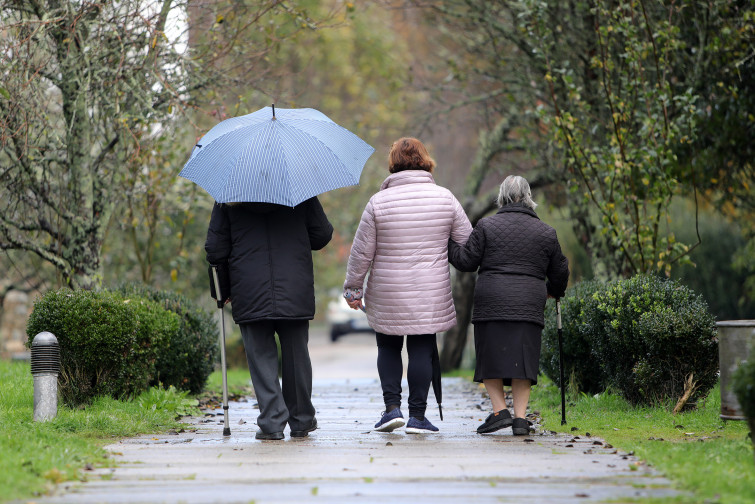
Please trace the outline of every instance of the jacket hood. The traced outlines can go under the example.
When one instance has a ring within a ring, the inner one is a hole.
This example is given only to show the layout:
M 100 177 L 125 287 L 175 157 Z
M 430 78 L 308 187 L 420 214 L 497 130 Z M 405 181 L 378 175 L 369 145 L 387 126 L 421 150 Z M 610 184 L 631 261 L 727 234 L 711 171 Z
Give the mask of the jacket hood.
M 423 170 L 404 170 L 393 174 L 392 174 L 387 177 L 382 184 L 380 190 L 387 189 L 385 188 L 415 183 L 435 183 L 434 179 L 431 173 Z

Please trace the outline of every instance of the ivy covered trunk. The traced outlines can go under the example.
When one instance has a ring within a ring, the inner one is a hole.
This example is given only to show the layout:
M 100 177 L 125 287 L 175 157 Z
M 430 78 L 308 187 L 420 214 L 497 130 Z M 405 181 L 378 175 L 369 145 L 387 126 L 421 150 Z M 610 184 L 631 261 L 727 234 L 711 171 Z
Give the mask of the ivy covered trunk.
M 99 284 L 101 277 L 100 255 L 106 229 L 118 197 L 116 169 L 120 157 L 113 154 L 122 137 L 117 116 L 111 110 L 119 95 L 112 91 L 116 84 L 104 70 L 101 74 L 95 62 L 113 55 L 106 46 L 104 33 L 96 29 L 95 20 L 104 13 L 98 5 L 71 3 L 66 7 L 56 3 L 31 2 L 28 7 L 10 5 L 3 14 L 17 23 L 7 26 L 2 52 L 15 54 L 6 74 L 5 100 L 0 103 L 4 127 L 0 140 L 8 169 L 3 174 L 4 196 L 0 202 L 0 249 L 33 253 L 54 266 L 65 284 L 74 289 L 92 289 Z M 29 31 L 34 26 L 34 38 Z
M 114 170 L 99 165 L 104 158 L 96 159 L 92 157 L 93 125 L 88 119 L 91 106 L 87 88 L 81 85 L 89 79 L 88 70 L 80 65 L 83 55 L 73 46 L 65 55 L 60 54 L 62 73 L 60 84 L 64 122 L 68 125 L 65 143 L 67 157 L 65 162 L 72 181 L 66 194 L 60 196 L 61 201 L 67 208 L 63 226 L 58 227 L 59 255 L 62 263 L 58 267 L 68 285 L 73 288 L 90 290 L 97 286 L 101 280 L 100 259 L 105 230 L 114 207 L 114 197 L 106 173 Z M 119 136 L 115 133 L 110 140 L 111 148 L 118 143 Z M 73 35 L 62 29 L 60 34 L 52 35 L 56 38 Z
M 0 53 L 14 55 L 6 70 L 0 101 L 0 143 L 3 147 L 3 197 L 0 202 L 0 250 L 16 250 L 34 254 L 54 266 L 65 285 L 75 289 L 93 289 L 102 282 L 101 256 L 105 233 L 114 210 L 123 195 L 122 168 L 138 149 L 149 118 L 155 117 L 159 91 L 153 69 L 159 67 L 156 58 L 163 44 L 152 43 L 136 24 L 124 24 L 121 19 L 134 19 L 139 16 L 127 15 L 139 9 L 138 3 L 127 1 L 116 5 L 73 2 L 47 2 L 40 0 L 27 3 L 9 4 L 3 7 L 5 36 L 0 43 Z M 165 1 L 163 10 L 145 21 L 161 32 L 170 2 Z

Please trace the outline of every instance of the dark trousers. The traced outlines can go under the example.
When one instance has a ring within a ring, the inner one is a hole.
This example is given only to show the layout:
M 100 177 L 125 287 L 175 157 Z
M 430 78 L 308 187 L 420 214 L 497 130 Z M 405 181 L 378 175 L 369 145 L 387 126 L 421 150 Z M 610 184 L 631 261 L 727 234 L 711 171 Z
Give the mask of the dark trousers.
M 436 343 L 435 334 L 424 334 L 406 336 L 408 357 L 407 380 L 409 387 L 409 396 L 408 401 L 410 417 L 424 417 L 427 405 L 427 398 L 432 379 L 432 357 Z M 377 366 L 383 392 L 383 396 L 386 407 L 393 405 L 401 406 L 401 382 L 403 371 L 402 352 L 404 337 L 395 335 L 387 335 L 377 332 L 376 336 L 378 351 Z
M 288 422 L 291 430 L 304 430 L 310 427 L 315 415 L 315 409 L 311 402 L 312 386 L 312 370 L 308 347 L 308 320 L 265 320 L 240 326 L 251 378 L 260 412 L 256 423 L 264 433 L 282 432 Z M 278 379 L 278 353 L 275 338 L 277 332 L 280 341 L 282 372 L 282 389 Z

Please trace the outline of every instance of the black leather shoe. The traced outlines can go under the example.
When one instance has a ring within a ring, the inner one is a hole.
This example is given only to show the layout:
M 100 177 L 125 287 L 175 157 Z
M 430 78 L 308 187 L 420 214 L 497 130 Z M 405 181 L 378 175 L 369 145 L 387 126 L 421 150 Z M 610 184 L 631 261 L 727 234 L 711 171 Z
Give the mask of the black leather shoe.
M 491 413 L 481 425 L 477 429 L 477 433 L 483 434 L 497 431 L 512 425 L 512 418 L 509 411 L 506 408 L 497 412 Z
M 529 422 L 524 418 L 513 418 L 513 424 L 512 429 L 513 435 L 529 435 Z
M 309 433 L 317 429 L 317 420 L 313 419 L 310 427 L 304 430 L 292 430 L 289 436 L 296 438 L 307 437 Z
M 277 432 L 265 433 L 261 430 L 257 430 L 255 437 L 258 440 L 283 440 L 284 436 L 283 432 L 279 431 Z

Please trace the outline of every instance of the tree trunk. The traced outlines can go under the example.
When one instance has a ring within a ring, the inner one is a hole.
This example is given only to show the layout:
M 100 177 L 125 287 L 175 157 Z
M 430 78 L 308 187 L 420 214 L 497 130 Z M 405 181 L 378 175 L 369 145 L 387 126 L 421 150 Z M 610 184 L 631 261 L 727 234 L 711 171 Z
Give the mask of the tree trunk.
M 442 372 L 447 372 L 460 367 L 467 338 L 468 327 L 471 321 L 474 290 L 477 274 L 468 272 L 457 272 L 453 285 L 453 296 L 456 309 L 457 325 L 447 332 L 444 337 L 442 350 L 440 354 L 440 364 Z

